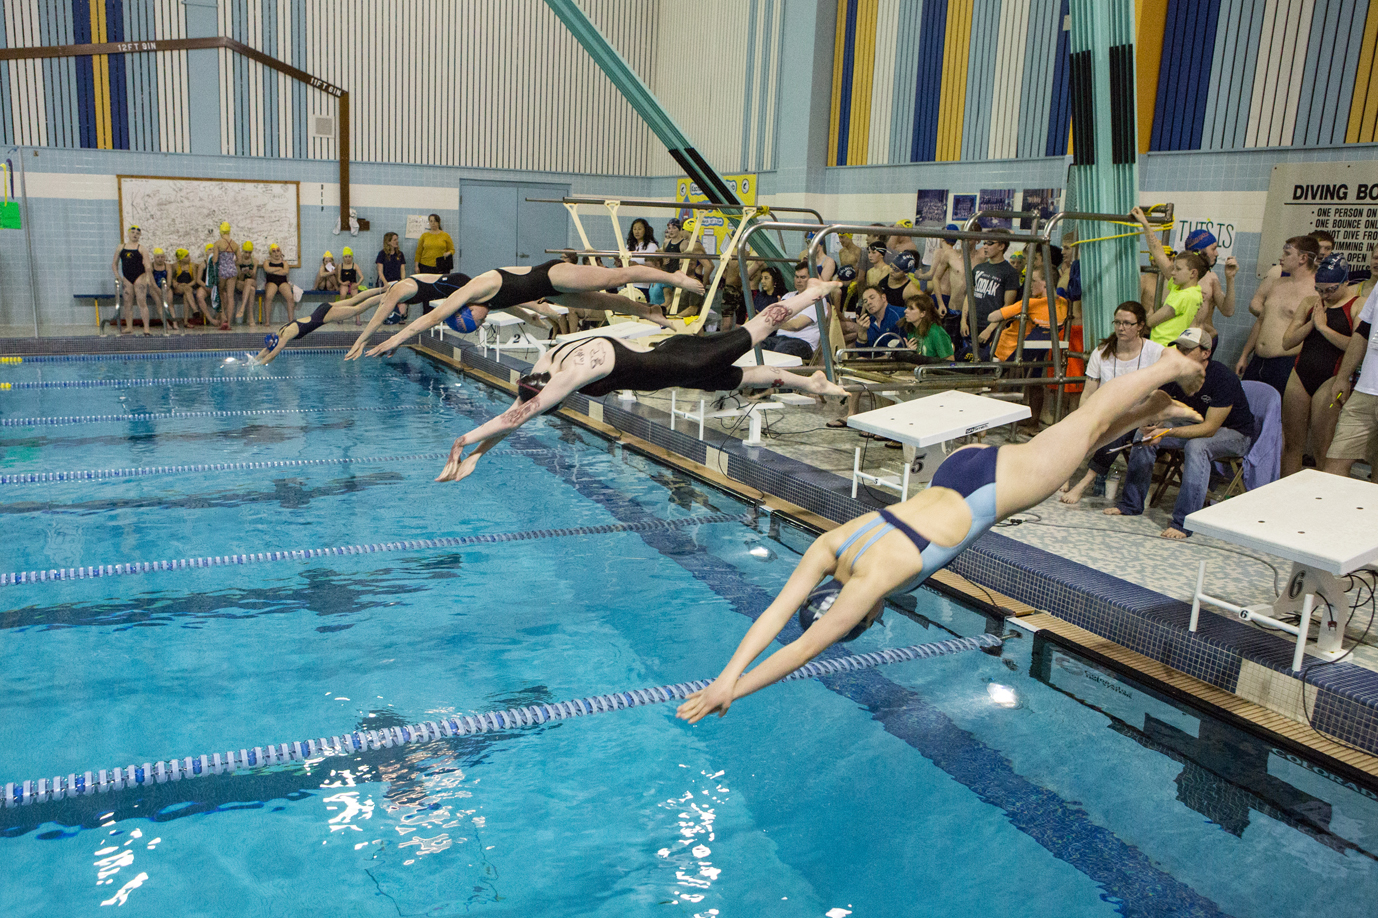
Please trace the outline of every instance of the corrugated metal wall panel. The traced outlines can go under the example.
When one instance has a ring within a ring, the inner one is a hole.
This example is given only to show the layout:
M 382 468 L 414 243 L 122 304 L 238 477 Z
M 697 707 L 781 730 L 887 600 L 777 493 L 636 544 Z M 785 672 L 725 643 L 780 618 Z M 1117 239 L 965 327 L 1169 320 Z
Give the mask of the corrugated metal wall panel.
M 1018 155 L 1020 132 L 1020 112 L 1023 105 L 1024 80 L 1026 72 L 1025 63 L 1032 7 L 1032 0 L 1005 0 L 1001 11 L 1000 38 L 996 59 L 996 79 L 988 153 L 988 157 L 994 159 L 1012 158 Z
M 872 101 L 869 114 L 869 132 L 866 163 L 877 164 L 889 162 L 894 92 L 894 77 L 899 46 L 899 34 L 898 29 L 900 0 L 880 0 L 877 8 L 874 68 L 872 82 Z
M 1045 152 L 1049 108 L 1052 101 L 1052 80 L 1055 69 L 1056 40 L 1061 31 L 1060 0 L 1031 0 L 1024 56 L 1021 99 L 1017 114 L 1019 122 L 1016 155 L 1022 157 L 1042 156 Z
M 997 46 L 999 35 L 1000 0 L 974 0 L 969 30 L 969 50 L 964 111 L 961 134 L 960 158 L 964 160 L 986 159 L 988 152 Z
M 923 0 L 900 0 L 896 26 L 897 36 L 895 65 L 893 78 L 890 135 L 890 147 L 886 162 L 900 163 L 909 161 L 914 123 L 913 95 L 918 76 L 919 50 Z

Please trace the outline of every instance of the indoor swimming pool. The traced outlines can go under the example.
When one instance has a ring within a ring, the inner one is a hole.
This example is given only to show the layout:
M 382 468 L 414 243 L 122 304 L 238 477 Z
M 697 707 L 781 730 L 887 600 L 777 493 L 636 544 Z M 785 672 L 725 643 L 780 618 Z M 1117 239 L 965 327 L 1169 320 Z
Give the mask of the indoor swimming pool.
M 1378 796 L 1021 630 L 925 589 L 835 656 L 996 633 L 1004 646 L 773 686 L 690 728 L 664 703 L 530 726 L 0 808 L 0 916 L 95 915 L 115 907 L 145 916 L 294 915 L 323 908 L 342 916 L 552 915 L 815 916 L 1372 916 L 1378 896 Z M 269 367 L 246 367 L 237 355 L 34 362 L 0 366 L 0 516 L 1 784 L 558 702 L 715 676 L 813 537 L 793 524 L 563 420 L 547 417 L 512 434 L 461 484 L 432 483 L 455 436 L 506 408 L 512 399 L 409 351 L 387 361 L 343 363 L 339 354 L 290 351 Z

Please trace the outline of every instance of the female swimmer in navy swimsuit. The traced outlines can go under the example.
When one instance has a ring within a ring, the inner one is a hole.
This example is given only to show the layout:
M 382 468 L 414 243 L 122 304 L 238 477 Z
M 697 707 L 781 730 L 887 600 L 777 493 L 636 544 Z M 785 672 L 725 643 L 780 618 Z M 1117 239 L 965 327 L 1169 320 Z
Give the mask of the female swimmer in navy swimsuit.
M 290 342 L 311 333 L 325 324 L 347 320 L 376 305 L 383 297 L 383 290 L 372 289 L 359 292 L 349 299 L 323 303 L 316 307 L 307 319 L 295 320 L 280 327 L 277 332 L 265 336 L 264 347 L 253 359 L 254 363 L 264 365 L 272 362 Z
M 648 348 L 636 342 L 597 336 L 562 344 L 544 354 L 518 384 L 518 400 L 506 412 L 458 438 L 437 481 L 459 481 L 472 473 L 481 456 L 527 420 L 555 408 L 574 390 L 596 397 L 621 389 L 648 391 L 672 387 L 696 388 L 711 391 L 779 386 L 805 390 L 820 398 L 826 395 L 846 396 L 846 391 L 828 380 L 820 370 L 808 378 L 764 365 L 739 368 L 733 363 L 798 313 L 840 288 L 840 283 L 811 280 L 807 290 L 765 308 L 743 326 L 708 336 L 676 335 Z M 465 458 L 463 449 L 477 443 L 477 448 Z
M 906 501 L 876 513 L 868 513 L 819 537 L 809 548 L 779 595 L 750 628 L 724 670 L 710 686 L 689 696 L 676 715 L 693 723 L 712 713 L 724 716 L 734 701 L 779 680 L 837 641 L 855 638 L 878 619 L 887 595 L 916 587 L 1001 520 L 1047 500 L 1075 472 L 1088 452 L 1128 431 L 1169 418 L 1200 419 L 1192 409 L 1170 399 L 1159 387 L 1175 380 L 1185 385 L 1193 376 L 1199 382 L 1204 368 L 1170 347 L 1155 364 L 1103 384 L 1079 409 L 1024 444 L 964 447 L 952 453 L 936 470 L 930 487 Z M 774 640 L 798 609 L 804 635 L 781 648 L 748 673 L 744 671 Z
M 407 340 L 442 322 L 469 332 L 481 324 L 489 311 L 517 307 L 543 299 L 569 308 L 605 310 L 647 318 L 660 324 L 664 322 L 647 307 L 627 298 L 603 292 L 607 289 L 640 284 L 659 283 L 702 295 L 704 291 L 701 282 L 681 272 L 670 274 L 649 266 L 633 265 L 624 269 L 572 264 L 556 259 L 530 268 L 516 267 L 501 268 L 484 272 L 446 298 L 442 305 L 411 323 L 387 341 L 368 351 L 368 356 L 377 356 L 394 350 Z M 367 333 L 345 359 L 353 359 L 359 355 Z

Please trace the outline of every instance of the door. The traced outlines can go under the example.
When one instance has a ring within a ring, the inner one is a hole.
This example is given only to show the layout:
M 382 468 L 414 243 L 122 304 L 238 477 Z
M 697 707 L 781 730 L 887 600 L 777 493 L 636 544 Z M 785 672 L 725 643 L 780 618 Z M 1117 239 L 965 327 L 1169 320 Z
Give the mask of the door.
M 546 253 L 547 249 L 568 247 L 568 215 L 563 205 L 527 202 L 527 198 L 558 199 L 568 194 L 568 185 L 555 185 L 477 181 L 463 181 L 461 187 L 460 216 L 460 235 L 455 242 L 459 251 L 458 270 L 473 276 L 496 267 L 538 264 L 555 257 Z

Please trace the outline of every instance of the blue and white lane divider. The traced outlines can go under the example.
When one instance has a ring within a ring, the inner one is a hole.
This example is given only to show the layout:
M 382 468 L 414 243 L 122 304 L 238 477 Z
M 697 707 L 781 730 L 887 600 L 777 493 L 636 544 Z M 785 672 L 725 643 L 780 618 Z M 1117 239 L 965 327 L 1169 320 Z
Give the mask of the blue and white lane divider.
M 433 405 L 411 405 L 407 406 L 353 407 L 332 407 L 284 409 L 217 410 L 206 411 L 151 413 L 133 413 L 87 416 L 71 416 L 0 419 L 0 426 L 11 427 L 48 426 L 93 423 L 168 420 L 190 418 L 290 415 L 313 413 L 345 413 L 408 411 L 420 411 L 433 409 Z
M 80 470 L 53 472 L 18 473 L 0 476 L 0 485 L 10 485 L 153 476 L 208 472 L 271 469 L 340 464 L 359 464 L 437 460 L 448 457 L 448 451 L 397 456 L 357 457 L 219 463 L 113 469 Z M 551 449 L 500 449 L 492 451 L 492 455 L 548 455 L 559 451 Z
M 0 574 L 0 586 L 40 582 L 62 581 L 178 570 L 305 560 L 324 557 L 456 547 L 540 539 L 620 533 L 674 530 L 698 525 L 731 522 L 747 523 L 752 518 L 740 514 L 721 513 L 695 517 L 559 529 L 412 540 L 333 547 L 264 552 L 145 562 L 130 562 L 107 565 Z
M 620 692 L 549 704 L 541 704 L 474 715 L 457 715 L 436 721 L 263 746 L 127 766 L 4 784 L 4 806 L 15 807 L 217 774 L 233 773 L 245 769 L 279 766 L 411 744 L 533 726 L 612 711 L 681 700 L 711 684 L 709 679 Z M 1002 639 L 992 634 L 968 637 L 807 663 L 779 681 L 795 681 L 889 664 L 1002 646 Z
M 324 378 L 340 379 L 336 376 L 324 377 L 303 375 L 265 376 L 242 375 L 237 376 L 188 377 L 42 381 L 24 381 L 5 384 L 7 391 L 20 390 L 84 388 L 130 388 L 163 386 L 179 384 L 229 383 L 252 382 L 277 382 Z
M 44 363 L 98 362 L 144 360 L 207 359 L 227 357 L 242 357 L 246 353 L 244 349 L 232 350 L 143 352 L 95 354 L 53 355 L 19 355 L 16 364 Z M 279 358 L 298 356 L 344 354 L 350 349 L 345 347 L 321 348 L 312 348 L 308 346 L 289 349 L 280 353 Z

